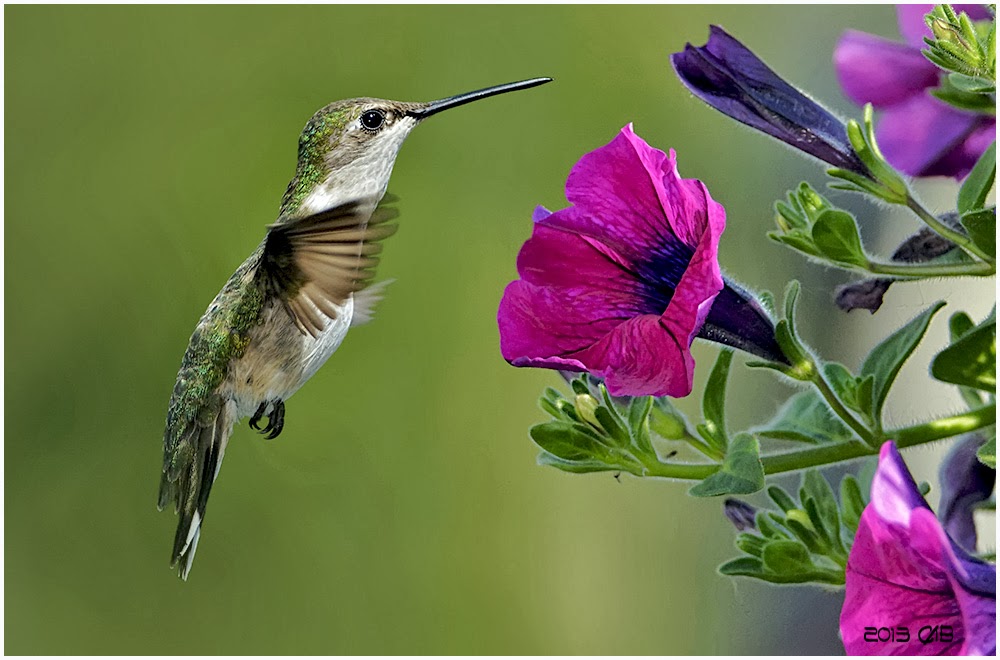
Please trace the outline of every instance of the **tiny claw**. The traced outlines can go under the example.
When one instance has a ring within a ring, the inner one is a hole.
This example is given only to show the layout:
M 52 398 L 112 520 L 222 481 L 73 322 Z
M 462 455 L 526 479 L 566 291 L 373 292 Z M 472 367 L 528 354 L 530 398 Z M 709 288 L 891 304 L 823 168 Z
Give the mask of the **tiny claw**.
M 264 437 L 267 439 L 274 439 L 281 433 L 284 423 L 285 407 L 283 401 L 279 400 L 274 400 L 272 411 L 269 417 L 269 421 L 265 431 L 271 431 Z
M 265 401 L 260 404 L 255 412 L 251 417 L 249 421 L 249 426 L 253 429 L 259 431 L 261 430 L 258 424 L 264 415 L 268 402 Z

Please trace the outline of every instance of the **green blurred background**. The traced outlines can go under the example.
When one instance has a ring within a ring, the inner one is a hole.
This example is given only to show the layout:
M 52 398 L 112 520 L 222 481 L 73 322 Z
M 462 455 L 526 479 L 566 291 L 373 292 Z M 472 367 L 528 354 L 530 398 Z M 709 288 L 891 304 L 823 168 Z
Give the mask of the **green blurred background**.
M 894 13 L 889 7 L 356 7 L 17 7 L 5 7 L 5 384 L 5 652 L 16 654 L 427 654 L 841 653 L 836 627 L 841 596 L 814 589 L 779 589 L 718 577 L 714 567 L 735 554 L 732 530 L 721 514 L 721 501 L 687 498 L 688 484 L 572 475 L 537 466 L 527 428 L 545 418 L 534 402 L 544 386 L 560 384 L 553 372 L 513 369 L 500 358 L 494 313 L 537 204 L 559 209 L 566 173 L 580 155 L 605 143 L 629 120 L 653 146 L 677 149 L 682 176 L 702 178 L 729 211 L 721 256 L 724 269 L 751 286 L 779 290 L 791 275 L 804 281 L 806 328 L 817 345 L 850 363 L 864 353 L 833 338 L 871 325 L 869 317 L 832 317 L 828 291 L 834 278 L 767 241 L 772 202 L 805 175 L 820 183 L 820 168 L 702 106 L 674 78 L 667 54 L 706 39 L 710 22 L 723 25 L 787 77 L 840 111 L 854 112 L 837 89 L 830 60 L 837 37 L 851 25 L 895 37 Z M 387 245 L 379 276 L 396 279 L 373 324 L 354 331 L 331 361 L 290 401 L 284 434 L 271 443 L 238 426 L 217 483 L 191 579 L 183 584 L 167 566 L 176 517 L 155 510 L 166 405 L 190 330 L 228 276 L 259 242 L 293 171 L 297 134 L 314 110 L 333 100 L 361 95 L 420 101 L 543 74 L 555 83 L 447 112 L 417 129 L 401 152 L 389 190 L 401 198 L 401 231 Z M 732 388 L 749 392 L 731 404 L 734 425 L 765 419 L 788 391 L 768 375 L 739 371 Z M 699 389 L 715 348 L 697 345 Z M 696 396 L 681 405 L 696 412 Z

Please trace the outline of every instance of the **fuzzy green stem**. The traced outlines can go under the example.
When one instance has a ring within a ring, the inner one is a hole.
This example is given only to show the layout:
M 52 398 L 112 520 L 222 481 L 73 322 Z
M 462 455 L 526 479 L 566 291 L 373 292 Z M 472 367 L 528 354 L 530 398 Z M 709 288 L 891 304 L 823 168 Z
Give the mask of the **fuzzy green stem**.
M 996 403 L 964 413 L 912 426 L 887 431 L 884 436 L 894 440 L 900 449 L 920 445 L 969 432 L 995 424 L 996 418 Z M 766 474 L 770 475 L 822 466 L 878 454 L 879 447 L 868 447 L 856 442 L 843 442 L 763 457 L 762 462 Z M 649 466 L 647 476 L 652 476 L 686 480 L 701 480 L 716 472 L 720 466 L 700 464 L 665 463 L 658 466 Z
M 721 452 L 710 446 L 699 438 L 686 432 L 685 435 L 681 440 L 708 458 L 715 461 L 721 462 L 725 457 Z
M 815 366 L 811 380 L 833 411 L 858 435 L 868 448 L 875 448 L 878 444 L 874 434 L 867 426 L 857 419 L 851 411 L 844 405 L 825 379 L 820 369 Z
M 937 233 L 955 244 L 974 257 L 988 264 L 995 264 L 995 260 L 976 246 L 968 236 L 949 227 L 924 208 L 912 195 L 907 195 L 906 205 Z
M 952 277 L 973 276 L 991 276 L 996 274 L 995 264 L 979 262 L 970 264 L 957 263 L 953 264 L 928 264 L 924 265 L 912 264 L 897 264 L 870 262 L 866 270 L 872 274 L 908 278 Z

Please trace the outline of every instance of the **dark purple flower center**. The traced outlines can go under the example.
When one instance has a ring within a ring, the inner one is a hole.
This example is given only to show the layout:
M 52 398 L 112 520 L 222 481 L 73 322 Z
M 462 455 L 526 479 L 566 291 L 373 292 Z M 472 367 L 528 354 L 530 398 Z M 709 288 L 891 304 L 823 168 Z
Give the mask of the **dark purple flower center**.
M 662 314 L 666 309 L 694 254 L 694 248 L 676 240 L 656 247 L 647 259 L 635 265 L 635 271 L 642 288 L 641 296 L 650 302 L 648 313 Z

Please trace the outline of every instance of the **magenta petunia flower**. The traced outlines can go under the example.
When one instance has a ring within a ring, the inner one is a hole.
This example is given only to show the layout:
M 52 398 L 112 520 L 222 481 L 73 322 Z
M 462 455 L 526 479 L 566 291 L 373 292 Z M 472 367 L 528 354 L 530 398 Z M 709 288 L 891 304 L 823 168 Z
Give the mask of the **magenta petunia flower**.
M 669 156 L 645 143 L 628 125 L 607 145 L 583 156 L 571 171 L 566 184 L 566 196 L 573 206 L 553 213 L 542 207 L 536 208 L 532 238 L 521 248 L 517 263 L 520 279 L 507 285 L 498 312 L 502 356 L 514 365 L 585 371 L 604 378 L 610 394 L 686 396 L 691 391 L 694 362 L 689 347 L 723 285 L 717 257 L 718 241 L 725 227 L 725 212 L 700 181 L 679 178 L 674 151 Z
M 630 123 L 607 145 L 586 155 L 573 167 L 566 184 L 566 195 L 572 206 L 553 213 L 540 206 L 535 212 L 532 237 L 522 246 L 517 263 L 520 278 L 507 286 L 500 304 L 498 319 L 503 357 L 513 365 L 588 372 L 604 379 L 612 395 L 659 395 L 684 396 L 691 392 L 694 362 L 689 347 L 696 334 L 709 327 L 715 334 L 714 338 L 774 360 L 784 360 L 776 345 L 770 320 L 757 304 L 738 288 L 724 285 L 717 258 L 718 243 L 725 226 L 725 212 L 699 180 L 679 178 L 674 151 L 669 155 L 648 145 L 634 133 Z
M 943 654 L 994 655 L 996 650 L 996 566 L 969 556 L 951 541 L 921 495 L 893 442 L 886 442 L 881 449 L 878 468 L 872 484 L 870 502 L 862 514 L 846 568 L 846 594 L 840 621 L 840 630 L 847 653 L 851 655 Z
M 941 71 L 921 54 L 923 38 L 932 36 L 922 17 L 933 9 L 933 5 L 903 5 L 897 11 L 899 26 L 906 43 L 893 42 L 874 35 L 852 30 L 845 31 L 833 54 L 837 75 L 846 95 L 858 105 L 869 103 L 883 112 L 875 131 L 878 143 L 887 160 L 897 169 L 914 176 L 952 176 L 961 179 L 996 138 L 996 121 L 994 117 L 959 110 L 931 96 L 929 90 L 938 86 Z M 979 5 L 952 5 L 956 11 L 965 11 L 973 20 L 990 18 L 986 7 Z

